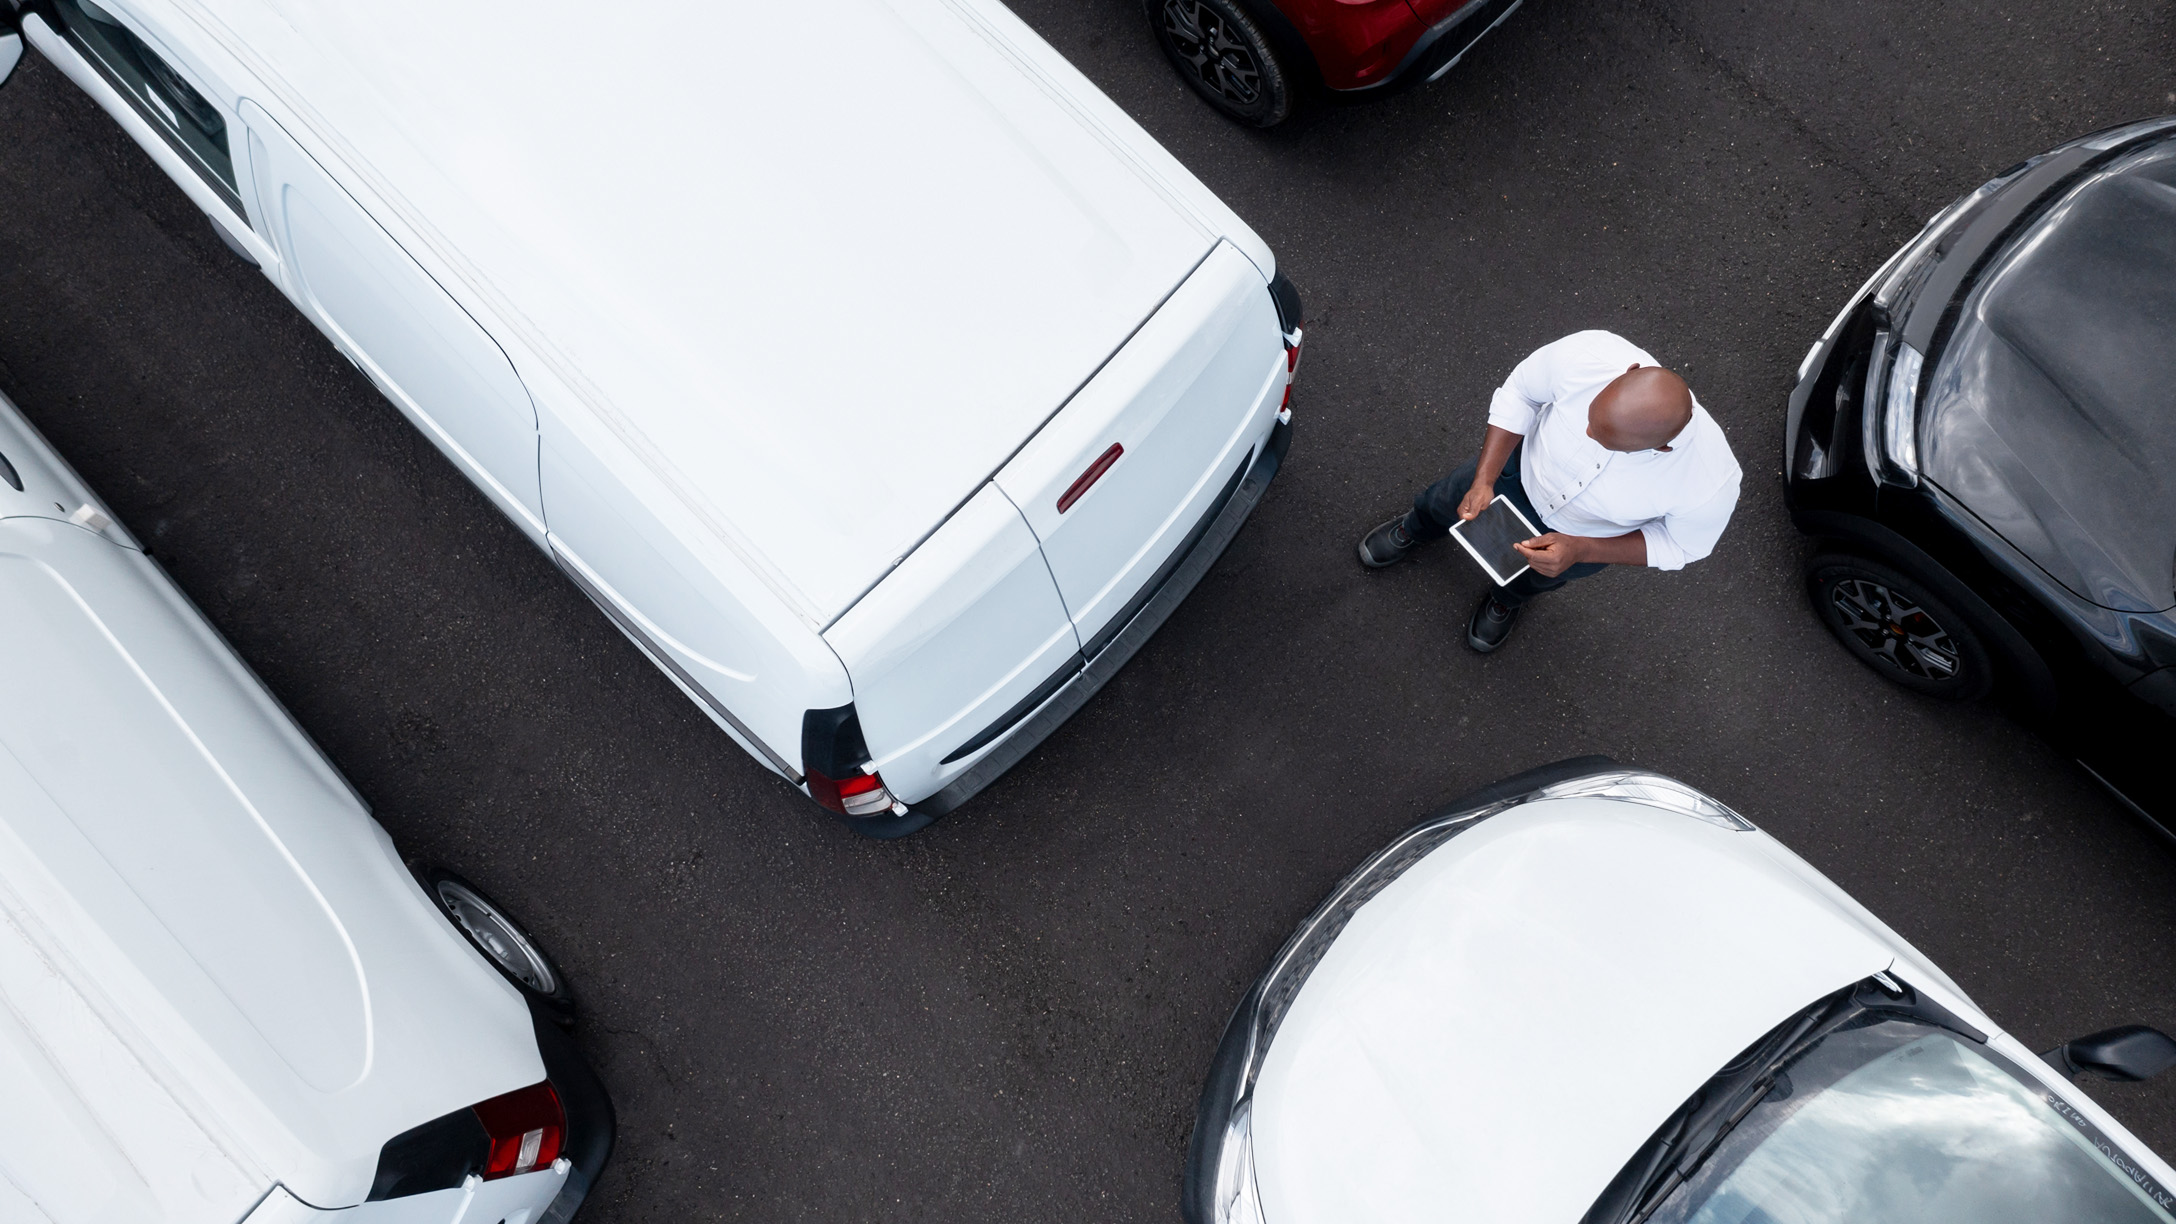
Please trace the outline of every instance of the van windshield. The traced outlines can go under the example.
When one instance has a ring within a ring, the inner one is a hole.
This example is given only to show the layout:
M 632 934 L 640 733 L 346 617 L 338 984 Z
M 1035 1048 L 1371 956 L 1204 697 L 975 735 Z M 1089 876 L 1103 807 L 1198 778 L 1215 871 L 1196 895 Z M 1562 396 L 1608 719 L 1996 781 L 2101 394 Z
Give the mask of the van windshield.
M 1659 1224 L 2172 1224 L 2171 1196 L 2054 1094 L 2021 1079 L 1984 1050 L 1944 1030 L 1912 1022 L 1888 1019 L 1831 1033 L 1795 1062 L 1694 1176 L 1650 1217 Z

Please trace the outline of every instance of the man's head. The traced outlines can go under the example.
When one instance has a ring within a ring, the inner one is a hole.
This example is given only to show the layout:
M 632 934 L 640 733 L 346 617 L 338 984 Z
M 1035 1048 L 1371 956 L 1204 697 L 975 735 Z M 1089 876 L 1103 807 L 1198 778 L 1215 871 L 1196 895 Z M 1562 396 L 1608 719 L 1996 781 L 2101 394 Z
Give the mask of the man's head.
M 1691 422 L 1694 402 L 1688 385 L 1676 374 L 1663 368 L 1635 364 L 1609 383 L 1590 403 L 1587 434 L 1609 449 L 1624 452 L 1663 448 Z

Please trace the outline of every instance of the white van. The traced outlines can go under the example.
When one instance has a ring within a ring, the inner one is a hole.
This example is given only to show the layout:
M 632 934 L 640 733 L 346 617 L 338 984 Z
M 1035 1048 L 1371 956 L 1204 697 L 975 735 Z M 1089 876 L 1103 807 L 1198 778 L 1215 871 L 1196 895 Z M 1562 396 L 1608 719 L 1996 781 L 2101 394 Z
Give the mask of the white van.
M 1300 345 L 1299 302 L 1259 237 L 997 0 L 839 0 L 820 6 L 685 1 L 607 13 L 590 4 L 501 0 L 0 0 L 19 7 L 23 37 L 102 104 L 256 264 L 739 744 L 864 833 L 897 836 L 955 807 L 1005 770 L 1108 680 L 1218 556 L 1276 471 L 1289 435 L 1288 387 Z
M 3 398 L 0 402 L 0 647 L 7 699 L 0 702 L 0 1222 L 23 1224 L 449 1224 L 459 1219 L 520 1224 L 571 1219 L 611 1150 L 611 1103 L 564 1030 L 572 1014 L 560 973 L 505 912 L 453 875 L 413 876 L 357 796 L 169 580 Z

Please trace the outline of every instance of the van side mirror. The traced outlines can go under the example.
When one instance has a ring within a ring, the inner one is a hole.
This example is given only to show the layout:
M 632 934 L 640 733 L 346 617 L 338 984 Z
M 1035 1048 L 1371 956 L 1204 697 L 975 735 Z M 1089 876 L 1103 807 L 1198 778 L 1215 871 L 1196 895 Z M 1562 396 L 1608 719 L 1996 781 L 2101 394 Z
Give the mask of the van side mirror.
M 2141 1081 L 2155 1076 L 2176 1065 L 2176 1040 L 2158 1030 L 2142 1025 L 2125 1025 L 2093 1033 L 2066 1043 L 2041 1055 L 2043 1059 L 2072 1079 L 2082 1072 L 2117 1081 Z

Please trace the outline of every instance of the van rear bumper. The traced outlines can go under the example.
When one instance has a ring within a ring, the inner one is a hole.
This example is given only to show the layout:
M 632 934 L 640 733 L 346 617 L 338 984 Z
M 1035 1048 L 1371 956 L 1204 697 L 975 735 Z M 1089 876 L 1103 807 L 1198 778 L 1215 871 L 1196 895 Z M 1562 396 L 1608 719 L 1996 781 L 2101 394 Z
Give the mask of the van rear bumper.
M 1110 634 L 1075 675 L 1024 718 L 987 755 L 938 792 L 909 806 L 914 813 L 931 818 L 949 813 L 1001 776 L 1061 725 L 1111 679 L 1177 608 L 1230 544 L 1277 473 L 1290 444 L 1291 423 L 1278 422 L 1236 486 L 1195 528 L 1193 537 L 1167 561 L 1168 568 L 1137 596 L 1139 607 L 1121 620 L 1123 627 Z
M 567 1127 L 561 1152 L 571 1164 L 565 1184 L 538 1220 L 538 1224 L 568 1224 L 581 1207 L 609 1159 L 616 1140 L 616 1114 L 605 1087 L 572 1038 L 551 1015 L 532 1002 L 531 1008 L 539 1053 L 564 1109 Z

